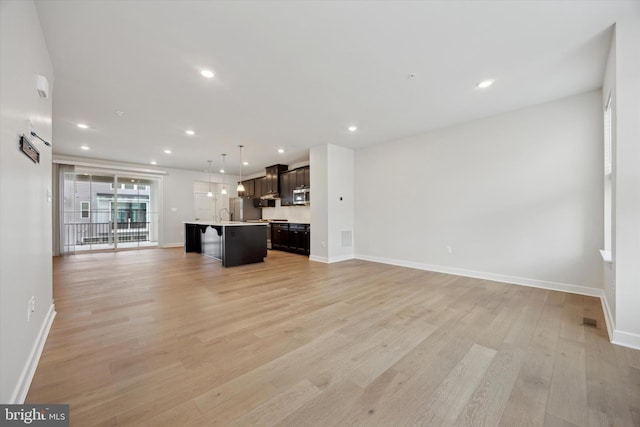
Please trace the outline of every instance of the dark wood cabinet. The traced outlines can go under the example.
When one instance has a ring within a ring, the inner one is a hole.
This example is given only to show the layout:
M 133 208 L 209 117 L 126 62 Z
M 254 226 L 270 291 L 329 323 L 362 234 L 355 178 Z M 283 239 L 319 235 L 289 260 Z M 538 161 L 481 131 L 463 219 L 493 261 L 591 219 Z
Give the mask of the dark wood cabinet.
M 289 224 L 271 224 L 271 231 L 272 235 L 271 237 L 272 249 L 281 250 L 288 250 L 289 244 Z
M 308 166 L 303 167 L 285 172 L 280 175 L 280 190 L 281 206 L 293 206 L 293 190 L 301 188 L 310 188 L 310 170 Z
M 281 206 L 289 206 L 293 205 L 293 189 L 296 187 L 291 184 L 294 184 L 296 176 L 295 171 L 288 171 L 280 175 L 280 192 Z
M 303 167 L 295 170 L 296 172 L 296 184 L 294 188 L 309 188 L 310 186 L 310 171 L 309 167 Z
M 271 225 L 272 237 L 271 235 L 272 249 L 279 250 L 306 255 L 310 255 L 310 225 L 308 224 L 289 223 L 285 224 L 275 224 L 275 223 Z
M 289 231 L 289 248 L 291 252 L 303 254 L 308 254 L 308 250 L 306 244 L 305 234 L 308 226 L 303 224 L 291 224 Z
M 254 181 L 254 185 L 255 191 L 254 196 L 255 198 L 259 198 L 263 196 L 264 195 L 268 194 L 267 189 L 267 182 L 266 175 L 265 177 L 257 178 Z
M 278 164 L 266 168 L 266 173 L 265 190 L 264 195 L 271 194 L 277 194 L 280 192 L 279 183 L 279 177 L 281 173 L 288 170 L 288 166 Z
M 242 181 L 243 184 L 245 188 L 245 192 L 240 192 L 237 194 L 241 197 L 254 197 L 255 191 L 255 180 L 251 179 L 252 180 L 246 180 Z

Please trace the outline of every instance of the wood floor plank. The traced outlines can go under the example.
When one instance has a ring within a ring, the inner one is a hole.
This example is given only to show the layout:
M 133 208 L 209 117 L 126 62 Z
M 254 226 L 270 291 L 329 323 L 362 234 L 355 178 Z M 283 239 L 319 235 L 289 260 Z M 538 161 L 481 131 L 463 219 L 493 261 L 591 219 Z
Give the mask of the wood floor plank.
M 428 426 L 436 425 L 440 426 L 453 425 L 467 402 L 485 374 L 491 362 L 496 354 L 495 350 L 474 344 L 460 362 L 452 369 L 433 395 L 424 413 L 416 412 L 410 424 Z
M 307 380 L 303 380 L 290 388 L 280 393 L 276 394 L 257 407 L 237 418 L 227 425 L 240 427 L 245 426 L 272 426 L 277 424 L 311 400 L 322 394 L 322 390 Z
M 553 371 L 555 350 L 558 340 L 562 308 L 549 303 L 543 310 L 530 344 L 526 349 L 526 354 L 515 385 L 500 422 L 500 426 L 506 427 L 515 426 L 543 426 L 545 422 L 546 410 L 549 392 Z
M 306 257 L 270 250 L 266 262 L 225 269 L 215 260 L 174 248 L 54 257 L 53 282 L 57 314 L 26 400 L 29 403 L 69 403 L 71 426 L 206 426 L 210 425 L 357 426 L 472 425 L 533 426 L 640 425 L 640 352 L 609 344 L 599 299 L 357 260 L 329 264 L 311 262 Z M 598 320 L 596 329 L 581 324 L 584 316 Z
M 560 338 L 557 346 L 554 363 L 554 367 L 547 408 L 548 413 L 577 425 L 588 425 L 587 385 L 586 378 L 585 350 L 584 344 L 570 340 Z
M 519 373 L 524 356 L 524 351 L 519 348 L 511 348 L 498 351 L 481 382 L 472 395 L 457 419 L 456 425 L 466 426 L 483 425 L 496 427 L 499 423 Z

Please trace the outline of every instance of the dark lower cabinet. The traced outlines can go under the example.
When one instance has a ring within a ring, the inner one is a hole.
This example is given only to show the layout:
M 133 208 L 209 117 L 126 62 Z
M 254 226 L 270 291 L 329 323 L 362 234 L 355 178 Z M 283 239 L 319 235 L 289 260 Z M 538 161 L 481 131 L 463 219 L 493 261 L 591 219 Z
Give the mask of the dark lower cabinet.
M 289 224 L 271 224 L 271 230 L 272 234 L 271 239 L 272 245 L 272 249 L 283 250 L 287 250 L 289 246 Z
M 309 256 L 310 252 L 310 225 L 293 223 L 279 224 L 271 224 L 272 238 L 271 236 L 272 245 L 272 249 L 281 250 L 289 252 L 296 253 Z

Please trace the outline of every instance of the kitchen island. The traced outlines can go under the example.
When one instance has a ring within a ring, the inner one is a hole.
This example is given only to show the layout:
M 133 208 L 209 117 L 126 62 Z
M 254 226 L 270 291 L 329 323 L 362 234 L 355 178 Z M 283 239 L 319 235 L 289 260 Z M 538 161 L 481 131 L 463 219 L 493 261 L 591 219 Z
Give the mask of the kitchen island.
M 220 260 L 224 267 L 228 267 L 252 263 L 263 262 L 267 254 L 266 223 L 251 223 L 231 221 L 185 221 L 185 252 L 196 252 Z

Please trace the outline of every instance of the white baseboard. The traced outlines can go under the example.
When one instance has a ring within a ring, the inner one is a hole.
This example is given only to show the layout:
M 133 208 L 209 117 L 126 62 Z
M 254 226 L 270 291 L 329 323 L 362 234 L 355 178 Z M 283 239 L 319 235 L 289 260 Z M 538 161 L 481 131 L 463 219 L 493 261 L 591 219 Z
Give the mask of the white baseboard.
M 320 262 L 323 263 L 327 263 L 328 265 L 329 261 L 328 258 L 314 255 L 310 255 L 309 258 L 310 261 Z
M 164 244 L 159 247 L 164 248 L 169 248 L 180 247 L 184 247 L 184 244 L 182 243 L 167 243 L 169 244 Z
M 42 324 L 35 342 L 23 369 L 22 373 L 11 397 L 9 404 L 23 404 L 25 400 L 32 381 L 51 327 L 56 314 L 55 307 L 52 303 Z
M 311 255 L 308 260 L 325 263 L 329 264 L 354 259 L 354 255 L 350 254 L 351 255 L 344 255 L 330 258 Z
M 602 306 L 607 326 L 608 335 L 611 342 L 618 345 L 635 349 L 640 350 L 640 335 L 623 331 L 616 329 L 615 321 L 606 296 L 603 291 L 603 294 L 601 298 Z
M 356 257 L 352 254 L 347 254 L 349 255 L 343 255 L 329 258 L 329 263 L 333 263 L 345 261 L 350 260 L 355 258 Z
M 613 342 L 614 333 L 615 329 L 615 323 L 606 295 L 603 290 L 601 298 L 601 302 L 607 328 L 608 336 L 610 341 Z
M 406 267 L 449 274 L 513 284 L 578 294 L 597 297 L 602 297 L 602 290 L 598 288 L 593 288 L 584 286 L 553 282 L 539 280 L 492 273 L 482 272 L 451 267 L 435 265 L 399 260 L 356 254 L 355 258 L 363 260 Z
M 629 333 L 614 329 L 613 334 L 611 341 L 612 343 L 626 347 L 632 348 L 633 349 L 640 350 L 640 334 Z

